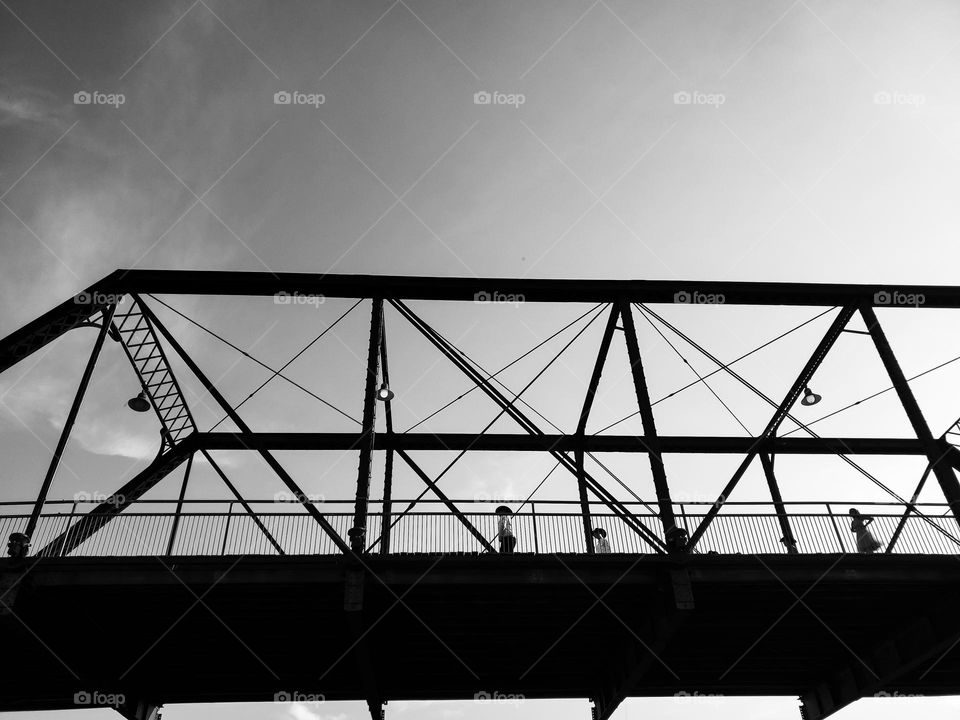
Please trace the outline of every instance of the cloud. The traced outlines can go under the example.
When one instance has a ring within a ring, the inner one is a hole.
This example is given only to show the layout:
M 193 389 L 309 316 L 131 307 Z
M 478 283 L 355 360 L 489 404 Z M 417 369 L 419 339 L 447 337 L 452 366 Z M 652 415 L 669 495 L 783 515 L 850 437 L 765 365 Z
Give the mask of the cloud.
M 66 121 L 69 114 L 69 107 L 58 97 L 48 90 L 31 85 L 21 83 L 16 85 L 6 82 L 0 81 L 0 127 L 41 124 L 54 126 L 64 129 L 69 126 Z
M 77 353 L 84 357 L 89 351 L 90 335 L 60 340 L 65 346 L 53 348 L 49 357 L 21 378 L 5 378 L 0 384 L 0 418 L 5 418 L 13 425 L 24 426 L 41 436 L 51 436 L 61 430 L 77 389 L 79 370 L 75 367 L 66 368 L 61 358 L 69 358 Z M 71 440 L 78 443 L 84 449 L 94 454 L 148 460 L 155 456 L 159 447 L 159 430 L 156 422 L 131 422 L 125 405 L 117 396 L 117 389 L 108 386 L 98 388 L 91 384 L 83 403 L 78 420 L 71 432 Z M 110 371 L 114 369 L 107 363 L 99 371 Z M 71 360 L 71 366 L 77 365 Z
M 295 720 L 346 720 L 347 713 L 329 714 L 320 714 L 313 709 L 307 704 L 295 702 L 290 704 L 288 711 L 288 715 Z

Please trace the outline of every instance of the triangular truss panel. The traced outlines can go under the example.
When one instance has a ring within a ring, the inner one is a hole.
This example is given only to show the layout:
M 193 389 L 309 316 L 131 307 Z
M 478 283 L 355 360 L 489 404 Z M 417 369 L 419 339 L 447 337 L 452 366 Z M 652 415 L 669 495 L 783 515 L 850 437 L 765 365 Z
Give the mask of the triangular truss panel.
M 11 367 L 76 327 L 95 327 L 97 337 L 32 509 L 11 526 L 33 553 L 60 555 L 102 552 L 108 534 L 127 526 L 128 541 L 184 553 L 190 503 L 229 502 L 221 538 L 220 553 L 241 552 L 248 546 L 272 553 L 386 553 L 395 550 L 411 523 L 442 514 L 462 552 L 498 552 L 489 504 L 501 498 L 524 529 L 527 505 L 556 503 L 567 511 L 545 513 L 574 527 L 569 543 L 543 546 L 592 554 L 596 528 L 607 529 L 620 546 L 655 553 L 705 552 L 701 541 L 717 544 L 738 503 L 767 503 L 781 553 L 805 550 L 794 497 L 843 487 L 836 500 L 884 498 L 905 512 L 890 531 L 890 547 L 913 531 L 912 519 L 931 525 L 923 508 L 934 487 L 946 498 L 948 518 L 960 514 L 960 435 L 949 393 L 937 398 L 927 386 L 942 368 L 952 369 L 959 343 L 935 333 L 929 319 L 960 307 L 955 288 L 649 281 L 429 278 L 334 275 L 120 270 L 0 341 L 0 371 Z M 83 461 L 82 451 L 66 446 L 105 343 L 120 346 L 135 393 L 129 407 L 156 421 L 156 455 L 132 468 L 114 490 L 53 522 L 42 513 L 62 460 Z M 928 355 L 909 342 L 909 316 L 940 343 Z M 160 499 L 175 511 L 147 530 L 144 507 Z M 869 490 L 846 492 L 858 482 Z

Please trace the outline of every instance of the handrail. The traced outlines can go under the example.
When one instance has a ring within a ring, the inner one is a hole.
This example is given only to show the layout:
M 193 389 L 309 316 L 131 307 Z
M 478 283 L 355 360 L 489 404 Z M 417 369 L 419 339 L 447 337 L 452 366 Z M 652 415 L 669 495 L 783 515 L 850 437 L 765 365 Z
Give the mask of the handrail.
M 809 500 L 805 501 L 784 501 L 783 504 L 789 506 L 822 506 L 839 504 L 859 506 L 875 506 L 903 508 L 905 503 L 891 501 L 843 500 Z M 519 505 L 526 501 L 522 498 L 497 498 L 493 499 L 463 498 L 450 498 L 452 502 L 460 504 Z M 274 498 L 248 499 L 248 504 L 285 505 L 300 505 L 302 501 L 295 499 L 278 500 Z M 45 505 L 101 504 L 103 499 L 62 499 L 45 501 Z M 183 499 L 182 504 L 208 504 L 237 502 L 235 498 L 224 497 L 207 499 Z M 771 501 L 724 501 L 723 506 L 754 506 L 775 507 Z M 710 506 L 715 504 L 717 500 L 707 500 L 699 501 L 674 499 L 672 503 L 676 506 Z M 540 504 L 573 505 L 580 506 L 580 499 L 538 499 L 534 501 Z M 308 501 L 317 504 L 341 504 L 353 506 L 355 499 L 319 499 L 311 501 L 308 496 Z M 136 505 L 153 504 L 177 504 L 178 498 L 169 499 L 138 499 Z M 656 505 L 656 500 L 622 500 L 620 504 L 640 506 Z M 917 507 L 931 507 L 949 510 L 949 505 L 945 503 L 917 502 L 910 505 Z M 0 500 L 0 506 L 34 505 L 36 499 L 19 501 Z M 444 504 L 441 500 L 424 498 L 417 501 L 417 505 L 436 504 Z M 414 500 L 392 498 L 391 503 L 408 503 Z M 587 503 L 592 506 L 606 506 L 605 502 L 594 500 Z M 370 504 L 383 504 L 383 499 L 369 499 Z
M 239 514 L 233 509 L 220 512 L 181 512 L 172 554 L 199 556 L 248 555 L 277 555 L 276 549 L 249 515 Z M 149 556 L 166 554 L 176 513 L 170 512 L 121 513 L 68 554 L 72 556 Z M 785 554 L 777 515 L 772 512 L 730 512 L 724 507 L 704 535 L 697 553 Z M 428 553 L 479 553 L 483 551 L 477 539 L 448 511 L 413 511 L 395 526 L 389 554 Z M 512 518 L 518 553 L 587 553 L 582 530 L 582 515 L 578 512 L 555 512 L 540 506 L 534 511 L 516 513 Z M 799 554 L 832 554 L 857 552 L 856 541 L 847 524 L 828 512 L 792 512 L 791 523 Z M 303 511 L 262 513 L 257 516 L 288 555 L 333 555 L 341 552 Z M 949 534 L 953 521 L 951 517 L 919 517 L 909 516 L 892 554 L 960 555 L 960 541 Z M 613 553 L 648 554 L 652 551 L 617 514 L 595 512 L 591 514 L 592 526 L 605 528 Z M 72 526 L 86 522 L 84 516 L 66 512 L 43 513 L 35 533 L 36 547 Z M 876 520 L 869 528 L 881 543 L 890 538 L 901 518 L 900 512 L 871 513 Z M 496 547 L 496 516 L 488 512 L 463 513 Z M 21 530 L 29 516 L 25 513 L 0 514 L 0 538 Z M 332 512 L 325 515 L 338 532 L 346 532 L 353 523 L 353 512 Z M 690 531 L 701 521 L 706 512 L 686 509 L 677 521 Z M 382 528 L 383 514 L 371 511 L 368 516 L 368 530 L 374 534 Z M 638 519 L 655 520 L 655 514 L 637 513 Z

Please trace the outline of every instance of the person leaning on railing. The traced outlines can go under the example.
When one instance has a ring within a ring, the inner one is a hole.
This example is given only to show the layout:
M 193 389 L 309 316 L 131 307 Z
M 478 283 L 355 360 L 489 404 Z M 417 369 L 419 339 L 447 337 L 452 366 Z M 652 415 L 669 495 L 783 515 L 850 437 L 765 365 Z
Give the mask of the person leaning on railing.
M 495 514 L 499 517 L 498 524 L 499 552 L 502 554 L 512 554 L 516 545 L 516 539 L 513 533 L 511 519 L 512 511 L 506 506 L 501 505 L 496 509 Z
M 881 545 L 867 528 L 874 520 L 873 516 L 863 515 L 853 508 L 851 508 L 848 513 L 852 517 L 851 524 L 851 532 L 855 533 L 858 552 L 865 553 L 872 553 L 881 548 Z

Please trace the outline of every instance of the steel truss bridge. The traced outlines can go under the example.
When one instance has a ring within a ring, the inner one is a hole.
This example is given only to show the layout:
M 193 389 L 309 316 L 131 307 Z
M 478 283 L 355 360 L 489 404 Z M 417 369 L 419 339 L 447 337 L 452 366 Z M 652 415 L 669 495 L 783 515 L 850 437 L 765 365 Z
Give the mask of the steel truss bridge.
M 796 695 L 807 720 L 823 718 L 861 697 L 875 694 L 960 694 L 960 622 L 951 601 L 960 590 L 960 459 L 958 422 L 937 437 L 928 425 L 874 309 L 889 306 L 892 289 L 883 286 L 705 282 L 431 278 L 219 272 L 119 270 L 0 341 L 0 373 L 77 327 L 96 328 L 96 339 L 36 499 L 0 504 L 0 532 L 11 537 L 9 556 L 0 561 L 0 635 L 9 660 L 0 676 L 0 712 L 109 705 L 128 718 L 157 718 L 163 703 L 285 700 L 302 696 L 365 701 L 375 719 L 389 700 L 492 698 L 590 698 L 596 720 L 606 720 L 626 697 L 677 695 Z M 155 313 L 158 294 L 344 297 L 368 304 L 371 319 L 358 432 L 255 432 Z M 574 433 L 559 432 L 520 398 L 413 311 L 408 301 L 473 302 L 494 292 L 536 303 L 589 303 L 605 324 Z M 108 339 L 120 344 L 162 430 L 157 458 L 105 498 L 64 503 L 47 497 L 102 349 Z M 650 307 L 683 299 L 691 286 L 728 304 L 815 307 L 833 314 L 829 327 L 782 398 L 769 397 Z M 769 421 L 757 436 L 669 436 L 658 434 L 635 322 L 637 313 L 668 328 L 771 406 Z M 519 427 L 516 433 L 394 432 L 384 314 L 388 304 Z M 452 450 L 548 453 L 576 484 L 579 501 L 524 501 L 513 519 L 520 546 L 515 554 L 498 553 L 493 514 L 464 510 L 409 453 Z M 792 412 L 843 331 L 869 335 L 914 432 L 910 438 L 820 437 Z M 775 457 L 790 454 L 834 456 L 870 478 L 855 456 L 918 456 L 927 466 L 911 496 L 870 510 L 886 546 L 876 555 L 856 554 L 845 521 L 827 504 L 785 502 L 778 487 Z M 586 430 L 607 356 L 620 331 L 626 347 L 642 435 L 588 434 Z M 359 458 L 355 497 L 316 503 L 275 457 L 276 451 L 355 450 Z M 743 458 L 713 503 L 684 503 L 673 498 L 662 456 L 673 453 L 723 453 Z M 598 453 L 631 453 L 648 458 L 656 497 L 647 502 L 623 502 L 585 464 Z M 294 501 L 283 505 L 242 496 L 212 452 L 243 449 L 261 456 Z M 175 355 L 238 428 L 228 432 L 199 429 L 170 362 Z M 232 494 L 227 507 L 193 510 L 185 495 L 192 463 L 200 455 Z M 960 287 L 899 286 L 898 294 L 924 298 L 911 312 L 960 307 Z M 740 506 L 728 499 L 754 461 L 762 466 L 771 501 Z M 145 494 L 182 465 L 185 469 L 174 512 L 154 511 Z M 426 487 L 418 499 L 392 498 L 394 462 L 408 466 Z M 932 476 L 943 494 L 944 503 L 918 503 L 920 492 Z M 591 533 L 598 526 L 609 531 L 613 553 L 597 555 Z M 373 456 L 384 453 L 382 495 L 372 495 Z M 777 433 L 791 419 L 807 437 Z M 855 314 L 863 317 L 865 332 L 847 328 Z

